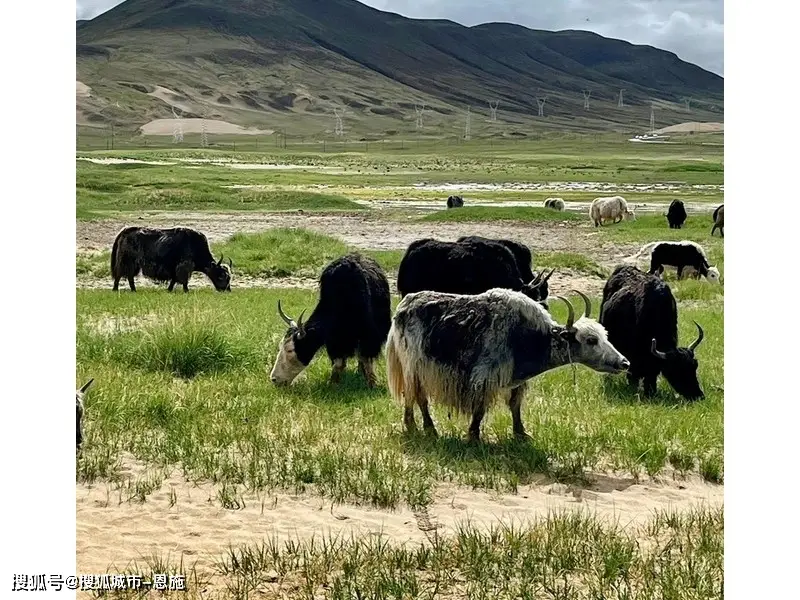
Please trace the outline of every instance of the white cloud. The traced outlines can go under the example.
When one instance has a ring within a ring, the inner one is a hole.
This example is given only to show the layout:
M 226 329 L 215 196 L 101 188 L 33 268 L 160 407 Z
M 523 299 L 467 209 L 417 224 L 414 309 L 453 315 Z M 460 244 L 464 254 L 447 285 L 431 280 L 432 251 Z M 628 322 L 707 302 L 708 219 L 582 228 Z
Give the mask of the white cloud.
M 449 19 L 469 26 L 489 22 L 512 22 L 532 28 L 549 30 L 578 29 L 593 31 L 607 37 L 622 39 L 638 44 L 647 44 L 676 53 L 682 59 L 722 75 L 724 68 L 723 41 L 724 34 L 723 0 L 552 0 L 548 2 L 533 2 L 527 0 L 398 0 L 362 0 L 365 5 L 415 18 Z M 120 3 L 120 0 L 76 0 L 76 19 L 91 18 Z

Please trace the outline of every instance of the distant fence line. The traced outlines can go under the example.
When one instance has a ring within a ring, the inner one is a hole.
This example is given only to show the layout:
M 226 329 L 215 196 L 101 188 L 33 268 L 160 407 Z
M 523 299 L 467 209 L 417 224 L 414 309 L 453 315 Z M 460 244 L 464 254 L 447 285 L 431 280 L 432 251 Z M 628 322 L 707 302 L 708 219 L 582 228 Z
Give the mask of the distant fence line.
M 230 135 L 206 134 L 207 145 L 203 146 L 202 134 L 184 134 L 182 142 L 176 143 L 171 136 L 144 136 L 116 128 L 102 128 L 76 127 L 76 150 L 172 149 L 199 150 L 205 149 L 250 152 L 265 152 L 294 149 L 298 151 L 321 152 L 377 152 L 443 148 L 461 146 L 466 149 L 470 147 L 505 146 L 544 140 L 584 140 L 618 138 L 619 143 L 626 141 L 632 134 L 607 132 L 581 133 L 554 131 L 544 133 L 536 132 L 518 136 L 499 136 L 473 137 L 469 140 L 453 135 L 434 138 L 427 137 L 421 138 L 395 137 L 380 139 L 371 139 L 366 136 L 357 139 L 323 138 L 312 136 L 294 135 L 280 131 L 269 135 Z M 682 143 L 692 143 L 694 136 L 682 136 Z

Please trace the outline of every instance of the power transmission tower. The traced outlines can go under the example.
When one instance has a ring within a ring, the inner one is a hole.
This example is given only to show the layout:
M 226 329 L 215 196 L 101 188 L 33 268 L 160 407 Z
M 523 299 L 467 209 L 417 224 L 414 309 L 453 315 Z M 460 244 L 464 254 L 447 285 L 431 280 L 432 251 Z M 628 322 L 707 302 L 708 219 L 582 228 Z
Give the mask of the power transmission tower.
M 538 96 L 536 99 L 538 106 L 538 116 L 540 117 L 544 117 L 544 107 L 547 97 L 548 96 L 546 96 L 539 98 Z
M 490 120 L 494 122 L 495 121 L 497 120 L 497 112 L 499 104 L 499 100 L 495 100 L 493 101 L 489 101 L 490 113 L 491 113 Z
M 201 126 L 201 137 L 200 141 L 201 147 L 209 147 L 207 132 L 207 125 L 205 116 L 205 112 L 202 117 Z
M 468 141 L 471 136 L 471 116 L 470 107 L 468 107 L 467 110 L 465 128 L 465 132 L 464 139 Z
M 590 100 L 591 90 L 583 90 L 584 104 L 584 109 L 588 110 L 590 105 Z
M 184 136 L 181 121 L 181 117 L 176 114 L 174 106 L 172 109 L 172 113 L 175 120 L 175 124 L 173 132 L 173 143 L 182 143 L 184 140 Z
M 624 88 L 623 88 L 619 90 L 618 107 L 620 108 L 624 108 L 623 97 Z
M 341 136 L 344 134 L 343 121 L 342 122 L 343 109 L 334 108 L 334 113 L 336 120 L 335 130 L 334 132 L 336 136 Z
M 423 115 L 425 108 L 425 102 L 420 105 L 416 104 L 414 105 L 416 113 L 416 128 L 420 130 L 423 126 Z

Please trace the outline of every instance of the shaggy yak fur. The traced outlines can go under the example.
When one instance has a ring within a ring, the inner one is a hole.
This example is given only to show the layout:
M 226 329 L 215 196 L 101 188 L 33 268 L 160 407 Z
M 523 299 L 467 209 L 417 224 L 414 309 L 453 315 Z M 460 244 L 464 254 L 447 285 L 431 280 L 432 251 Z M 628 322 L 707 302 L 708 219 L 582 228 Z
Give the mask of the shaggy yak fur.
M 432 435 L 437 435 L 428 407 L 429 399 L 449 407 L 459 413 L 473 415 L 468 437 L 479 440 L 481 420 L 498 395 L 505 395 L 511 411 L 515 436 L 526 437 L 521 418 L 521 404 L 528 380 L 543 372 L 575 362 L 603 372 L 619 372 L 628 368 L 628 361 L 608 342 L 604 328 L 589 317 L 591 306 L 589 299 L 582 294 L 586 307 L 585 315 L 576 321 L 573 307 L 564 297 L 557 297 L 567 304 L 569 314 L 566 326 L 558 325 L 541 305 L 521 293 L 505 289 L 493 289 L 477 295 L 462 295 L 425 291 L 407 295 L 397 307 L 388 337 L 386 351 L 388 385 L 393 398 L 404 401 L 404 424 L 409 433 L 417 430 L 413 412 L 415 404 L 421 409 L 425 431 Z
M 683 201 L 675 198 L 670 204 L 666 215 L 670 228 L 675 229 L 681 228 L 687 219 L 687 215 Z
M 84 397 L 88 389 L 93 382 L 93 378 L 76 391 L 76 449 L 79 449 L 83 440 L 83 429 L 82 425 L 84 413 Z
M 605 285 L 600 310 L 600 321 L 606 328 L 610 342 L 630 360 L 628 379 L 631 385 L 638 388 L 639 382 L 643 379 L 645 395 L 652 395 L 656 392 L 657 378 L 660 372 L 676 392 L 689 399 L 699 399 L 704 397 L 697 376 L 698 363 L 693 353 L 704 337 L 702 329 L 696 322 L 699 337 L 687 348 L 678 348 L 678 318 L 677 305 L 669 286 L 659 278 L 629 265 L 624 265 L 616 268 Z
M 271 373 L 271 381 L 277 385 L 288 385 L 311 361 L 319 349 L 324 346 L 333 365 L 331 382 L 335 383 L 340 380 L 348 359 L 357 356 L 359 369 L 370 387 L 374 387 L 377 382 L 373 364 L 385 343 L 391 320 L 391 298 L 388 280 L 382 268 L 371 258 L 355 253 L 333 260 L 322 272 L 319 284 L 319 301 L 308 320 L 303 322 L 303 312 L 296 321 L 285 314 L 279 300 L 278 311 L 288 328 L 279 346 L 279 353 Z
M 456 242 L 448 242 L 431 239 L 416 240 L 410 244 L 399 266 L 397 284 L 401 296 L 420 291 L 434 291 L 458 294 L 478 294 L 494 288 L 503 288 L 521 292 L 537 302 L 545 302 L 548 295 L 547 282 L 555 269 L 546 274 L 542 271 L 534 277 L 530 269 L 530 251 L 522 245 L 509 240 L 493 240 L 476 236 L 471 236 Z
M 464 207 L 464 202 L 461 196 L 456 196 L 452 195 L 448 197 L 446 204 L 448 209 L 453 208 L 460 207 Z
M 184 292 L 188 292 L 188 283 L 193 271 L 202 272 L 207 276 L 218 291 L 230 291 L 232 261 L 227 265 L 222 264 L 222 255 L 218 261 L 214 261 L 205 235 L 190 228 L 179 227 L 166 229 L 159 229 L 136 227 L 127 227 L 120 231 L 113 244 L 111 255 L 111 271 L 114 281 L 113 290 L 118 290 L 120 280 L 126 278 L 132 291 L 136 291 L 134 279 L 140 272 L 146 277 L 157 282 L 165 283 L 169 282 L 168 290 L 172 291 L 176 283 L 181 283 Z

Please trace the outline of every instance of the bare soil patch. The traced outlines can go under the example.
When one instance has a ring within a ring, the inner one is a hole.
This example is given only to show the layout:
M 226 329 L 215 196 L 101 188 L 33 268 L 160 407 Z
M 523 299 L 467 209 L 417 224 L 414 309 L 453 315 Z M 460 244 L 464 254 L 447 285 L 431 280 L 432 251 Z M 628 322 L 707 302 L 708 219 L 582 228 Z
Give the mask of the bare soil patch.
M 453 241 L 464 234 L 517 239 L 528 245 L 534 254 L 534 266 L 537 252 L 572 252 L 589 256 L 601 266 L 611 268 L 639 249 L 640 245 L 600 242 L 598 234 L 589 224 L 566 222 L 546 224 L 525 224 L 513 221 L 469 223 L 431 223 L 386 221 L 373 215 L 327 215 L 240 213 L 169 212 L 148 214 L 131 221 L 114 220 L 82 221 L 76 222 L 78 252 L 94 252 L 110 249 L 116 235 L 123 227 L 132 225 L 161 227 L 188 226 L 203 231 L 211 242 L 221 241 L 238 232 L 255 233 L 278 227 L 299 227 L 335 237 L 356 248 L 379 250 L 403 250 L 414 240 L 428 237 Z M 551 293 L 564 293 L 576 286 L 587 294 L 601 293 L 604 281 L 600 278 L 566 269 L 558 269 L 550 281 Z M 239 275 L 234 278 L 234 287 L 299 287 L 311 289 L 316 288 L 316 280 L 297 278 L 265 279 L 249 278 Z M 110 285 L 107 281 L 81 277 L 77 283 L 78 287 L 104 288 Z M 201 287 L 210 285 L 203 275 L 195 275 L 190 285 Z
M 227 135 L 270 135 L 274 131 L 247 128 L 227 122 L 219 120 L 192 118 L 185 118 L 181 119 L 158 119 L 151 121 L 140 127 L 142 135 L 152 135 L 171 136 L 179 125 L 184 133 L 202 133 L 204 126 L 206 132 L 210 134 Z
M 491 494 L 460 486 L 444 485 L 439 488 L 433 503 L 420 512 L 404 506 L 392 511 L 353 505 L 333 505 L 330 501 L 309 494 L 299 495 L 281 493 L 243 494 L 244 507 L 236 510 L 222 508 L 213 484 L 187 482 L 176 468 L 157 490 L 142 503 L 127 500 L 126 490 L 113 483 L 76 484 L 77 568 L 82 573 L 122 572 L 144 557 L 169 554 L 176 564 L 182 557 L 185 565 L 196 563 L 198 570 L 212 569 L 213 563 L 229 546 L 257 542 L 275 537 L 279 540 L 302 539 L 328 534 L 350 536 L 382 533 L 394 543 L 423 542 L 434 528 L 444 535 L 454 534 L 458 525 L 468 521 L 474 526 L 485 527 L 498 521 L 521 524 L 547 515 L 552 509 L 586 510 L 603 519 L 615 520 L 624 527 L 640 525 L 660 509 L 685 510 L 698 505 L 718 506 L 723 504 L 724 486 L 705 483 L 700 477 L 636 481 L 631 478 L 607 474 L 597 474 L 591 477 L 592 484 L 586 487 L 554 483 L 543 476 L 538 483 L 520 488 L 518 494 Z M 122 461 L 130 477 L 146 477 L 144 468 L 131 458 Z

